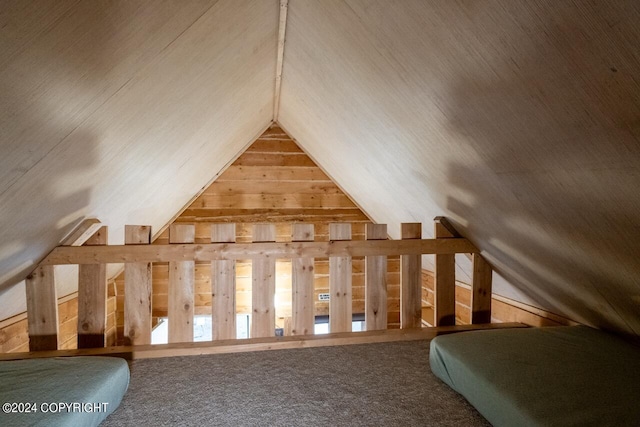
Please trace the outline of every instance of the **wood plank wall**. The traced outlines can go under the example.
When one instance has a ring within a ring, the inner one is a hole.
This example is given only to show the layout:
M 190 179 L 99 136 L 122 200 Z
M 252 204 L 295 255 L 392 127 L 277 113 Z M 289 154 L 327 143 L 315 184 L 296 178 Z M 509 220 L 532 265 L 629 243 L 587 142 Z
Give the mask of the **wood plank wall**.
M 77 349 L 77 324 L 78 300 L 77 293 L 58 299 L 59 328 L 58 345 L 59 349 Z M 6 320 L 0 323 L 0 353 L 17 352 L 22 352 L 29 351 L 29 339 L 26 312 Z M 106 329 L 107 345 L 111 346 L 116 344 L 116 306 L 115 283 L 111 282 L 108 287 L 109 291 L 107 302 L 107 322 Z
M 274 126 L 268 130 L 254 143 L 176 219 L 175 223 L 196 223 L 195 243 L 210 243 L 210 225 L 214 223 L 238 223 L 236 242 L 252 242 L 252 223 L 276 223 L 276 242 L 291 241 L 291 222 L 303 222 L 315 225 L 315 241 L 329 241 L 329 222 L 352 222 L 352 240 L 365 240 L 365 223 L 370 222 L 367 217 L 296 144 L 281 128 Z M 167 315 L 168 299 L 168 265 L 155 263 L 153 271 L 153 294 L 152 307 L 154 319 Z M 210 263 L 197 263 L 195 273 L 195 314 L 211 314 Z M 389 257 L 388 279 L 388 321 L 391 328 L 399 326 L 399 257 Z M 251 313 L 251 263 L 240 260 L 237 264 L 236 302 L 238 313 Z M 318 300 L 318 294 L 329 292 L 329 260 L 316 260 L 314 283 L 315 315 L 329 315 L 329 304 Z M 364 258 L 353 258 L 353 313 L 364 313 Z M 279 280 L 276 291 L 277 299 L 291 302 L 291 262 L 278 262 L 276 266 L 278 276 L 286 278 Z M 118 330 L 121 337 L 123 325 L 123 308 L 124 294 L 122 274 L 116 280 L 118 296 Z M 276 313 L 278 326 L 284 327 L 284 317 L 291 317 L 291 305 L 287 304 Z M 156 239 L 155 244 L 168 244 L 168 233 L 164 232 Z
M 540 309 L 498 296 L 493 295 L 491 322 L 517 322 L 537 327 L 546 326 L 574 325 L 578 323 L 568 319 Z M 422 313 L 423 325 L 434 326 L 434 313 L 433 309 L 435 277 L 433 272 L 422 269 L 422 300 L 423 308 Z M 471 286 L 462 282 L 456 281 L 455 292 L 455 323 L 459 325 L 471 323 L 470 297 L 471 293 Z

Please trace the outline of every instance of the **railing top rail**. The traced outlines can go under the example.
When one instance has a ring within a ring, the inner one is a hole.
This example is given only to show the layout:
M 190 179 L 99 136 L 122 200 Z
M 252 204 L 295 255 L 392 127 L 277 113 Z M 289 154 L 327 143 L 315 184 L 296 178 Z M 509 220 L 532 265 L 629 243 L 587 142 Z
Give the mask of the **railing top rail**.
M 479 251 L 471 242 L 463 238 L 452 238 L 448 239 L 422 239 L 400 240 L 304 242 L 236 243 L 141 245 L 123 245 L 68 247 L 57 247 L 42 261 L 41 265 L 98 264 L 140 262 L 161 262 L 190 260 L 201 261 L 263 258 L 268 257 L 280 259 L 301 258 L 322 258 L 336 256 L 348 257 L 405 255 L 414 254 L 435 254 L 478 253 Z

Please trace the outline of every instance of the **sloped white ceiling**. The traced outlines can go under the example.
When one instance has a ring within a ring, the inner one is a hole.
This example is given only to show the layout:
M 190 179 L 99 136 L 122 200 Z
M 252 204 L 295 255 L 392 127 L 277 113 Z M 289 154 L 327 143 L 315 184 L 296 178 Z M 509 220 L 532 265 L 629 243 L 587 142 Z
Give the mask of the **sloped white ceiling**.
M 280 123 L 375 220 L 388 223 L 397 238 L 400 221 L 423 221 L 426 235 L 431 235 L 433 216 L 445 215 L 454 220 L 459 231 L 476 243 L 494 266 L 513 286 L 498 279 L 496 291 L 593 325 L 635 334 L 640 333 L 640 120 L 640 7 L 638 2 L 493 1 L 464 2 L 442 1 L 330 0 L 317 2 L 290 0 L 280 114 Z
M 278 11 L 278 1 L 250 0 L 80 2 L 74 1 L 16 1 L 3 3 L 0 15 L 0 215 L 0 319 L 25 310 L 23 286 L 14 286 L 84 217 L 96 217 L 110 226 L 110 243 L 122 242 L 124 224 L 150 224 L 157 228 L 163 226 L 245 146 L 254 140 L 269 124 L 273 115 L 273 82 L 275 78 Z M 74 291 L 74 283 L 64 280 L 59 282 L 59 296 Z
M 547 1 L 289 0 L 279 122 L 372 218 L 389 224 L 392 235 L 398 237 L 400 222 L 421 221 L 429 237 L 434 215 L 448 215 L 462 233 L 478 245 L 502 276 L 495 283 L 496 292 L 599 327 L 640 334 L 640 119 L 640 4 L 634 0 Z M 273 113 L 279 7 L 277 0 L 161 1 L 102 2 L 65 0 L 4 2 L 0 8 L 0 319 L 24 310 L 24 292 L 19 280 L 83 218 L 95 216 L 111 226 L 111 243 L 121 242 L 123 224 L 141 223 L 161 227 L 270 123 Z M 463 256 L 458 269 L 464 280 L 471 273 Z M 64 284 L 61 295 L 73 290 L 73 284 Z

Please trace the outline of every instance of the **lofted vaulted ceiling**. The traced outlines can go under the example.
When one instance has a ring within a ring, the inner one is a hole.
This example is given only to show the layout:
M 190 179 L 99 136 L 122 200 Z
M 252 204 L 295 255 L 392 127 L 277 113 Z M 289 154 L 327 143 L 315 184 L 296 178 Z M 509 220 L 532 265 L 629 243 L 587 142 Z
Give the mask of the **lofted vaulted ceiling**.
M 111 227 L 110 242 L 121 243 L 123 225 L 138 223 L 163 227 L 267 127 L 277 112 L 278 122 L 375 221 L 388 223 L 392 237 L 398 237 L 400 222 L 421 221 L 429 238 L 434 215 L 449 216 L 462 234 L 478 245 L 499 274 L 495 292 L 593 325 L 636 335 L 640 333 L 640 91 L 640 5 L 635 1 L 574 1 L 289 0 L 279 108 L 275 113 L 279 12 L 278 0 L 129 1 L 118 2 L 13 0 L 0 4 L 0 301 L 0 319 L 25 310 L 22 281 L 33 266 L 85 217 L 97 217 Z M 72 282 L 58 284 L 61 296 L 74 290 Z M 458 265 L 462 280 L 470 271 L 463 257 Z

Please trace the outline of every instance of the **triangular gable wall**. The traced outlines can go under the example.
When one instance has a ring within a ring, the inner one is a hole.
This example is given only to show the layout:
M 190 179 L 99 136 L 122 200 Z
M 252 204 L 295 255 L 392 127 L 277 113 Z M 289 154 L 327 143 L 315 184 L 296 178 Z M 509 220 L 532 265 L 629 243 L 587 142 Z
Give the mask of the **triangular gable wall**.
M 280 127 L 272 126 L 239 156 L 174 222 L 196 224 L 196 243 L 210 243 L 210 224 L 225 222 L 237 223 L 237 242 L 251 242 L 251 223 L 277 223 L 277 241 L 289 241 L 291 234 L 291 223 L 302 222 L 315 224 L 315 241 L 328 241 L 328 224 L 332 222 L 352 222 L 352 239 L 358 240 L 364 239 L 364 224 L 371 221 L 336 184 L 320 169 Z M 154 317 L 166 316 L 168 301 L 168 269 L 166 265 L 154 264 L 152 309 Z M 210 265 L 204 263 L 196 265 L 196 313 L 211 313 Z M 388 319 L 391 327 L 399 325 L 399 268 L 397 259 L 392 259 L 389 264 L 388 281 Z M 249 313 L 251 305 L 251 264 L 239 262 L 237 266 L 237 287 L 236 303 L 238 313 Z M 364 263 L 362 259 L 353 259 L 353 313 L 364 313 Z M 318 301 L 317 293 L 328 292 L 328 262 L 317 261 L 315 268 L 316 315 L 328 315 L 328 303 Z M 290 272 L 287 280 L 288 263 L 279 263 L 277 272 L 281 278 L 277 298 L 290 299 Z M 123 298 L 118 298 L 118 336 L 122 336 L 123 324 Z M 117 295 L 124 295 L 123 274 L 116 279 Z M 168 231 L 164 231 L 153 243 L 168 244 Z M 278 319 L 278 323 L 284 324 L 282 319 Z M 280 314 L 287 315 L 286 309 Z
M 337 186 L 298 146 L 282 129 L 274 125 L 261 136 L 177 218 L 176 222 L 210 223 L 215 222 L 310 222 L 317 223 L 340 222 L 368 222 L 369 218 Z

